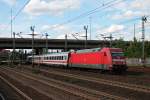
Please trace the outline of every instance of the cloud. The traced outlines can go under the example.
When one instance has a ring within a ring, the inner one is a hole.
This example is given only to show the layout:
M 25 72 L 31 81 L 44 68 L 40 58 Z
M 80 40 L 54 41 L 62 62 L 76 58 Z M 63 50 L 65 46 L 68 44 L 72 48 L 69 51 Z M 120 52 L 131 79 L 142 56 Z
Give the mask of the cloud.
M 135 17 L 144 15 L 143 14 L 143 13 L 139 11 L 133 11 L 129 10 L 127 11 L 126 11 L 121 14 L 117 14 L 113 16 L 112 15 L 112 19 L 118 19 L 116 20 L 121 19 L 129 19 Z
M 1 1 L 11 6 L 15 4 L 16 2 L 16 0 L 3 0 Z
M 68 33 L 72 32 L 69 26 L 65 25 L 61 25 L 61 26 L 57 24 L 53 24 L 55 25 L 43 25 L 41 28 L 41 30 L 46 32 L 47 31 L 52 31 L 56 33 Z
M 113 24 L 115 25 L 112 25 L 109 27 L 102 30 L 103 33 L 112 33 L 123 30 L 125 28 L 124 25 L 119 25 Z
M 57 24 L 53 24 L 55 25 L 43 25 L 41 28 L 42 31 L 45 32 L 50 32 L 48 31 L 52 32 L 49 34 L 52 36 L 56 36 L 53 38 L 60 39 L 64 39 L 66 34 L 67 34 L 67 38 L 70 39 L 77 39 L 75 38 L 80 39 L 84 39 L 86 38 L 82 36 L 86 36 L 85 35 L 84 29 L 81 33 L 81 30 L 79 33 L 75 28 L 74 30 L 73 26 L 65 25 L 61 25 L 61 26 Z
M 131 8 L 136 9 L 149 9 L 150 0 L 143 0 L 145 1 L 141 0 L 135 0 L 131 3 L 130 7 L 131 5 Z
M 52 32 L 49 34 L 53 34 L 51 35 L 56 37 L 53 38 L 62 39 L 63 38 L 64 39 L 65 38 L 65 34 L 68 34 L 68 37 L 70 33 L 71 34 L 75 32 L 70 28 L 72 27 L 65 25 L 61 25 L 61 26 L 57 24 L 53 24 L 55 25 L 43 25 L 41 28 L 42 31 L 45 32 L 49 32 L 47 33 Z
M 5 24 L 0 24 L 0 30 L 3 30 L 7 28 L 9 26 Z
M 25 12 L 30 15 L 40 15 L 45 14 L 56 15 L 60 15 L 64 13 L 65 11 L 70 10 L 76 9 L 79 8 L 80 4 L 80 0 L 31 0 L 25 8 L 24 11 Z
M 144 15 L 148 15 L 150 13 L 150 9 L 149 4 L 150 4 L 150 0 L 143 0 L 145 1 L 141 0 L 134 0 L 130 1 L 127 1 L 129 2 L 125 1 L 124 2 L 117 4 L 119 5 L 117 5 L 112 9 L 110 9 L 118 12 L 112 16 L 110 17 L 113 19 L 118 19 L 116 20 L 123 19 L 128 19 L 139 16 L 139 17 Z

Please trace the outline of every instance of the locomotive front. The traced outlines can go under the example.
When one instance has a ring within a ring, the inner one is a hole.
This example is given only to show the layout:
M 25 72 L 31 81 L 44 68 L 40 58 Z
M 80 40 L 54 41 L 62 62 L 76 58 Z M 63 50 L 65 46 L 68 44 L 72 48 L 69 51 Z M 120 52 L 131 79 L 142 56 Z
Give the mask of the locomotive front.
M 112 59 L 112 69 L 113 71 L 122 72 L 124 71 L 124 73 L 127 69 L 126 61 L 123 50 L 119 48 L 111 48 L 110 51 Z

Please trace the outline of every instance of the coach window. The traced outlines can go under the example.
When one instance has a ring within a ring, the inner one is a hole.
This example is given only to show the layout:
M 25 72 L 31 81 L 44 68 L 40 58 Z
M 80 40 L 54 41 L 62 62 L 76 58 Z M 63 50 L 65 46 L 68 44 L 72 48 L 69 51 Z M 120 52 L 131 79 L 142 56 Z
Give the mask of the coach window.
M 66 60 L 66 56 L 64 56 L 64 60 Z

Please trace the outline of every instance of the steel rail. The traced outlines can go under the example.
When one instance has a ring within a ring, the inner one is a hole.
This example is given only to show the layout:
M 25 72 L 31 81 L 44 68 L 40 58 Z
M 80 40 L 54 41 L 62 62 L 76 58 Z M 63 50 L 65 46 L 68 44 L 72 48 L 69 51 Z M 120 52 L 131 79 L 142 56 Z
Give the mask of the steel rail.
M 34 87 L 29 87 L 33 89 L 39 93 L 46 96 L 51 99 L 54 100 L 55 100 L 55 96 L 54 98 L 53 95 L 49 95 L 48 93 L 38 89 L 37 88 L 33 86 Z M 10 76 L 9 77 L 15 80 L 18 80 Z M 4 70 L 3 68 L 3 73 L 6 74 L 4 71 Z M 24 85 L 25 85 L 25 84 L 24 83 Z
M 31 98 L 20 90 L 8 81 L 3 77 L 0 75 L 0 79 L 2 80 L 7 84 L 14 90 L 15 90 L 17 94 L 18 94 L 23 98 L 26 100 L 32 100 L 32 98 Z
M 78 75 L 67 73 L 55 71 L 48 71 L 41 69 L 39 69 L 43 72 L 45 72 L 51 74 L 59 75 L 67 77 L 79 79 L 87 81 L 94 82 L 96 83 L 109 85 L 119 87 L 128 89 L 137 91 L 142 92 L 150 93 L 150 88 L 149 87 L 133 84 L 125 83 L 116 81 L 112 81 L 103 79 L 96 78 L 88 76 L 87 78 L 87 76 L 79 75 Z
M 5 100 L 4 96 L 0 93 L 0 97 L 1 99 L 0 100 Z
M 36 81 L 40 82 L 49 86 L 49 85 L 62 90 L 65 91 L 70 92 L 68 93 L 74 94 L 81 97 L 91 100 L 99 100 L 100 98 L 100 96 L 104 96 L 110 98 L 112 100 L 112 99 L 119 100 L 127 100 L 127 98 L 123 98 L 123 97 L 116 96 L 109 94 L 108 94 L 104 92 L 97 91 L 92 89 L 90 89 L 83 87 L 72 84 L 69 83 L 56 80 L 47 78 L 40 76 L 38 76 L 31 74 L 21 71 L 21 74 L 20 73 L 20 71 L 18 72 L 17 73 L 15 69 L 15 71 L 11 69 L 11 71 L 12 71 L 19 74 L 25 77 L 32 79 Z M 75 88 L 77 90 L 81 90 L 77 92 L 73 92 L 69 90 L 68 87 Z M 43 77 L 44 79 L 45 80 L 50 81 L 54 83 L 55 84 L 50 84 L 50 82 L 43 81 Z M 98 98 L 93 96 L 93 94 L 98 96 Z M 66 86 L 67 88 L 62 87 L 63 86 Z M 42 78 L 40 81 L 39 78 Z M 82 93 L 85 92 L 87 93 Z M 59 85 L 63 85 L 61 86 Z

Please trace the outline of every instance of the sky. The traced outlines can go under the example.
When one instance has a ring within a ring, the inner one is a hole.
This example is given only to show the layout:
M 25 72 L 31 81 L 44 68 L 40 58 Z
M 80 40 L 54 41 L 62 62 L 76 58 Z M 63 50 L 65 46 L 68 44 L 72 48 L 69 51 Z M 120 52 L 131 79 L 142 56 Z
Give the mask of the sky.
M 145 39 L 150 41 L 150 10 L 149 3 L 150 5 L 150 0 L 0 0 L 0 37 L 12 37 L 11 32 L 11 8 L 12 10 L 12 32 L 15 32 L 17 38 L 31 38 L 31 32 L 30 27 L 35 25 L 35 34 L 37 34 L 34 38 L 45 38 L 45 33 L 47 33 L 49 39 L 64 39 L 66 33 L 69 39 L 85 39 L 85 31 L 84 26 L 88 27 L 88 39 L 97 40 L 102 40 L 106 37 L 110 36 L 112 33 L 113 39 L 117 39 L 122 38 L 125 40 L 133 40 L 134 34 L 134 23 L 135 25 L 135 35 L 138 40 L 141 40 L 142 34 L 141 30 L 142 24 L 141 20 L 142 16 L 146 16 L 147 20 L 145 23 Z M 19 35 L 16 33 L 20 33 Z

